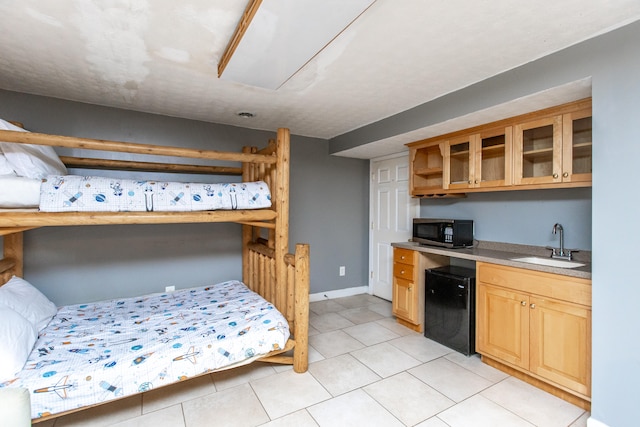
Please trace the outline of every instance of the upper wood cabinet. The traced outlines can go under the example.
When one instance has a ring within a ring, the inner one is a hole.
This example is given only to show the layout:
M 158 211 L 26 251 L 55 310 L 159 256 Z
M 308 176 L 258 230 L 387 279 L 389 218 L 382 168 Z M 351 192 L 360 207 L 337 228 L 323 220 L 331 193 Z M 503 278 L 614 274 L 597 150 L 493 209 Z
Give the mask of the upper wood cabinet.
M 515 145 L 514 156 L 515 184 L 547 184 L 561 181 L 562 155 L 562 115 L 543 118 L 515 125 Z
M 477 135 L 467 135 L 449 140 L 445 143 L 444 156 L 444 174 L 444 189 L 466 189 L 472 187 L 475 173 L 475 151 Z
M 512 126 L 502 128 L 488 129 L 481 132 L 450 139 L 446 142 L 444 152 L 444 188 L 448 190 L 499 187 L 511 184 L 511 166 Z
M 515 185 L 568 183 L 573 182 L 591 182 L 592 146 L 591 108 L 580 110 L 534 120 L 515 125 L 515 146 L 514 155 Z
M 411 195 L 418 197 L 451 196 L 468 192 L 514 190 L 540 188 L 591 186 L 592 145 L 591 130 L 591 100 L 587 99 L 540 111 L 409 144 L 411 173 Z

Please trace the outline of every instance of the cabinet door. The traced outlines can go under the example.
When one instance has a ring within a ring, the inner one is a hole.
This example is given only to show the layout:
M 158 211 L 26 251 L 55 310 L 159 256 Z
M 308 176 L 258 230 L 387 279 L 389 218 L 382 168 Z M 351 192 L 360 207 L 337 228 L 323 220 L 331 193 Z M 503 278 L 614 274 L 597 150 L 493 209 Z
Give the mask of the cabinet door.
M 488 355 L 528 370 L 529 364 L 529 299 L 528 295 L 507 290 L 482 283 L 478 283 L 477 290 L 477 325 L 476 348 L 479 353 Z
M 563 115 L 563 169 L 562 178 L 563 182 L 590 182 L 592 179 L 592 116 L 590 108 Z
M 530 300 L 530 371 L 555 383 L 588 396 L 590 395 L 591 337 L 591 310 L 583 306 L 532 296 Z
M 474 187 L 491 187 L 508 186 L 512 184 L 512 126 L 484 131 L 478 136 L 475 150 Z
M 394 277 L 392 305 L 392 310 L 393 314 L 400 318 L 416 324 L 420 321 L 417 316 L 417 309 L 414 285 L 415 284 L 411 281 L 397 277 Z
M 474 170 L 475 164 L 474 159 L 476 142 L 478 135 L 468 135 L 448 141 L 445 146 L 444 165 L 444 172 L 445 188 L 450 189 L 471 188 L 473 183 Z
M 562 114 L 516 125 L 514 129 L 514 184 L 520 185 L 556 183 L 562 181 Z

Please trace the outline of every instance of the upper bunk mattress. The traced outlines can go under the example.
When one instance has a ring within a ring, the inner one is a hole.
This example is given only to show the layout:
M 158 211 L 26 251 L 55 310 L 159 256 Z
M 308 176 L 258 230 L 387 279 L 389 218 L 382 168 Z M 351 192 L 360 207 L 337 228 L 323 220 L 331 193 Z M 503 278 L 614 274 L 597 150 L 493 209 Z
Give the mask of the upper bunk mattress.
M 238 281 L 230 281 L 211 286 L 158 294 L 62 307 L 46 328 L 42 331 L 25 366 L 16 379 L 0 385 L 4 386 L 29 388 L 31 396 L 32 419 L 95 404 L 144 391 L 233 365 L 245 363 L 271 351 L 284 348 L 289 335 L 288 322 L 270 303 Z
M 40 211 L 49 212 L 99 212 L 190 211 L 256 209 L 271 207 L 271 196 L 267 184 L 263 181 L 239 183 L 189 183 L 107 178 L 103 177 L 66 175 L 51 175 L 42 181 L 40 189 Z

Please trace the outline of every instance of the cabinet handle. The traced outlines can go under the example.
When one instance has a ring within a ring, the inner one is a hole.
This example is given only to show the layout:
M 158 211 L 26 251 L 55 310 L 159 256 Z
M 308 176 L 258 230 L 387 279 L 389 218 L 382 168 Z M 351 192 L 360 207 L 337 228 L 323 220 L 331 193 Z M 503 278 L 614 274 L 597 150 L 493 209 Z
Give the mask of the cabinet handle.
M 402 257 L 401 255 L 401 260 L 404 260 L 405 258 L 404 254 Z
M 558 174 L 556 173 L 554 173 L 553 176 L 554 179 L 557 179 L 558 178 Z
M 412 286 L 409 286 L 408 289 L 408 291 L 412 291 Z
M 524 300 L 520 302 L 522 303 L 521 304 L 522 306 L 526 306 L 527 304 L 528 303 Z
M 530 306 L 531 309 L 535 309 L 535 307 L 536 307 L 534 303 L 533 302 Z
M 470 180 L 468 180 L 468 184 L 471 184 L 473 182 Z
M 473 183 L 478 184 L 478 180 L 474 180 L 476 181 Z
M 564 172 L 563 175 L 563 177 L 567 178 L 569 176 L 568 172 Z
M 405 271 L 403 270 L 401 270 L 401 274 L 405 274 Z

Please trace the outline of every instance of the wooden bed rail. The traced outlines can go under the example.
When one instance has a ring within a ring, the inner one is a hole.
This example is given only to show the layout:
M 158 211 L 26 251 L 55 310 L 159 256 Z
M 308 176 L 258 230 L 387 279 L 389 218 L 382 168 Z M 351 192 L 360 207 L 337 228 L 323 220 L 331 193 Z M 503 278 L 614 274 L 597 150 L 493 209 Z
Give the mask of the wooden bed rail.
M 150 162 L 143 162 L 120 160 L 113 160 L 90 158 L 84 158 L 68 156 L 59 156 L 61 160 L 67 168 L 74 168 L 129 171 L 150 172 L 179 173 L 217 175 L 225 175 L 238 176 L 242 175 L 242 168 L 238 167 L 215 166 L 199 165 L 177 164 Z
M 230 210 L 208 211 L 178 212 L 163 212 L 159 211 L 147 212 L 35 212 L 35 210 L 27 210 L 14 212 L 0 211 L 0 233 L 9 233 L 12 226 L 21 229 L 27 227 L 60 226 L 97 225 L 122 224 L 164 224 L 181 223 L 248 222 L 273 221 L 278 215 L 273 210 L 261 209 L 259 210 Z M 271 227 L 269 223 L 264 223 L 263 227 Z
M 274 164 L 277 160 L 275 156 L 265 154 L 228 152 L 164 146 L 158 145 L 122 142 L 43 134 L 37 133 L 0 130 L 0 140 L 18 143 L 93 150 L 162 156 L 228 161 L 234 161 L 246 163 L 257 163 Z

